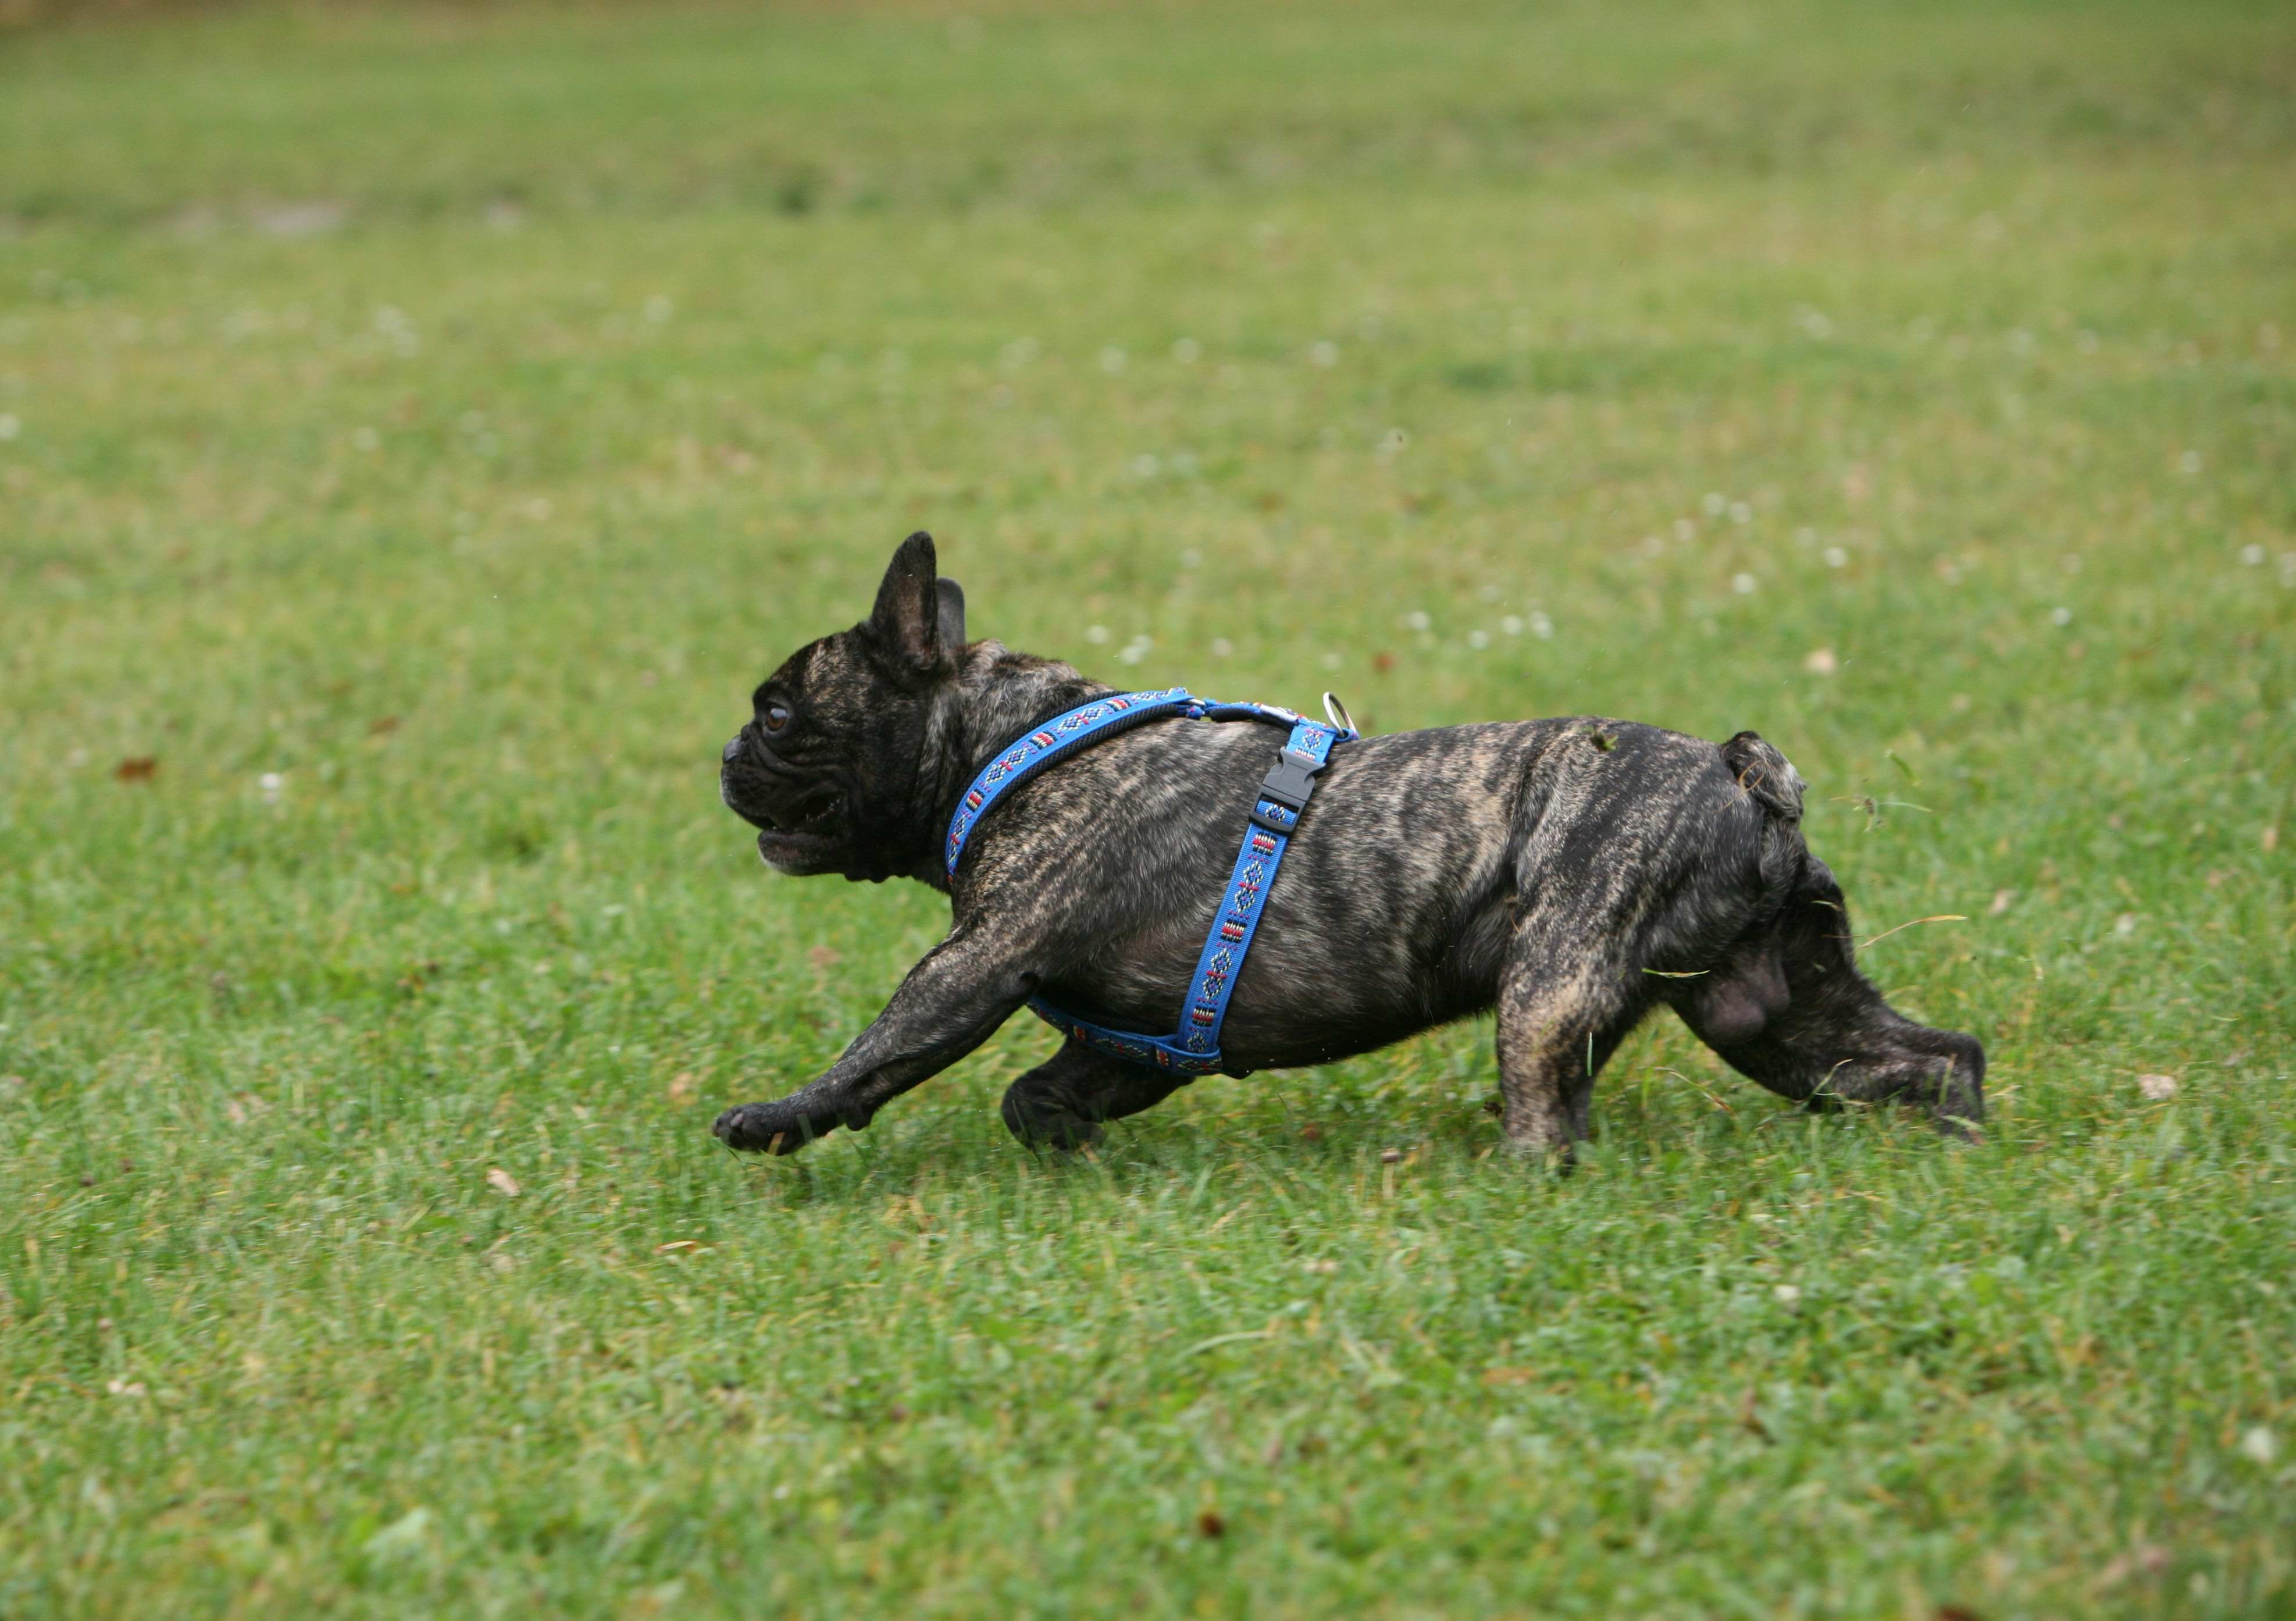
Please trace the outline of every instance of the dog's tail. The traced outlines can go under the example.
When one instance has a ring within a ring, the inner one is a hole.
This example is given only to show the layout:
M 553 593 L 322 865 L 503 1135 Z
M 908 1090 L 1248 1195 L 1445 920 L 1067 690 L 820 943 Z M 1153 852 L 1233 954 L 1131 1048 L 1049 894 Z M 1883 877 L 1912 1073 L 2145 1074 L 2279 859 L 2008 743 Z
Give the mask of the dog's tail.
M 1752 731 L 1742 731 L 1719 745 L 1723 760 L 1741 790 L 1761 809 L 1763 820 L 1759 849 L 1759 869 L 1765 888 L 1781 901 L 1802 876 L 1808 854 L 1800 832 L 1806 783 L 1784 754 Z

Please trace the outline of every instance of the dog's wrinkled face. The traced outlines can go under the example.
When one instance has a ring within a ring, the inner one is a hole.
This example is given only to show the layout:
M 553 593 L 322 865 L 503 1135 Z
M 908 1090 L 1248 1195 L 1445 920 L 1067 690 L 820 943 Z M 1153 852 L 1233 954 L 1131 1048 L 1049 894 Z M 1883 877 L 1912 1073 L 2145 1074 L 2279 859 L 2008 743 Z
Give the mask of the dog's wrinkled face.
M 816 641 L 788 659 L 753 694 L 753 715 L 722 751 L 721 794 L 727 806 L 758 827 L 760 855 L 769 865 L 793 876 L 833 873 L 874 881 L 929 868 L 938 846 L 929 746 L 934 696 L 954 677 L 964 639 L 963 595 L 954 581 L 939 580 L 933 541 L 920 532 L 906 539 L 892 558 L 870 618 L 849 630 Z

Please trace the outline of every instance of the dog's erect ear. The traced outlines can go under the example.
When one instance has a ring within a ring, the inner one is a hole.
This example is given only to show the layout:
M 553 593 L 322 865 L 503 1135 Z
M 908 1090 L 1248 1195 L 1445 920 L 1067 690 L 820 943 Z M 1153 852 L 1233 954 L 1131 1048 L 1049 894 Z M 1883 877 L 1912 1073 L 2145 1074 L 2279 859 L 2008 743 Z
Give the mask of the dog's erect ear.
M 896 551 L 881 584 L 869 627 L 891 650 L 921 670 L 931 668 L 949 654 L 943 629 L 945 609 L 937 573 L 936 547 L 929 533 L 921 531 L 909 536 Z
M 938 605 L 938 635 L 940 650 L 945 656 L 955 656 L 966 644 L 964 595 L 962 587 L 953 580 L 942 576 L 937 582 Z

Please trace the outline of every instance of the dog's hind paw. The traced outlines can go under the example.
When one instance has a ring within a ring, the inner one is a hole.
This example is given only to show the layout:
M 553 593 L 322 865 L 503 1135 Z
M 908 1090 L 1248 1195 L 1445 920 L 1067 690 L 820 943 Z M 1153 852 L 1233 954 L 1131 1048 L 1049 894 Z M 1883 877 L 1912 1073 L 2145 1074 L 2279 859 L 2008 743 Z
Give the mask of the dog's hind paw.
M 1577 1144 L 1571 1140 L 1550 1141 L 1508 1139 L 1504 1141 L 1508 1156 L 1525 1168 L 1557 1177 L 1568 1176 L 1578 1169 Z

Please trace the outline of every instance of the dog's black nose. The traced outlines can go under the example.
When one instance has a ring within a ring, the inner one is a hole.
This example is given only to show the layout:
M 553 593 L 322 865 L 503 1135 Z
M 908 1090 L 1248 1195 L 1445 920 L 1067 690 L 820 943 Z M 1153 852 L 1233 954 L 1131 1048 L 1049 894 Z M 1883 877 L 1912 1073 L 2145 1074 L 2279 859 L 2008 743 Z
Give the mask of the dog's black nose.
M 737 758 L 742 749 L 742 736 L 737 733 L 725 746 L 721 757 L 723 761 L 729 763 Z

